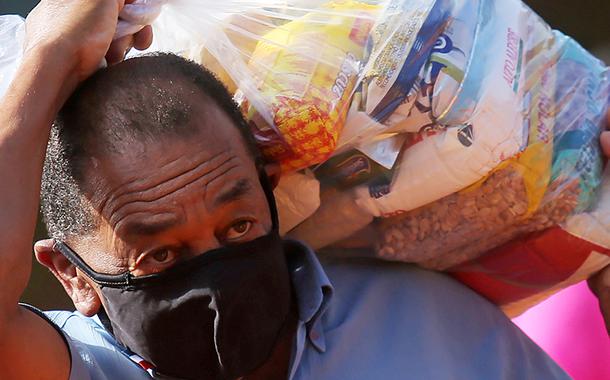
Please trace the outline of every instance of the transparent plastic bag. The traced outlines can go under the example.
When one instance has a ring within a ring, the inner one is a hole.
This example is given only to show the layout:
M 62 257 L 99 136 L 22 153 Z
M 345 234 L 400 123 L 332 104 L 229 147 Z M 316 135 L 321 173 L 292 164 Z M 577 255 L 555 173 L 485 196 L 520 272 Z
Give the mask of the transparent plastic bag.
M 327 202 L 323 199 L 321 209 L 295 231 L 293 236 L 312 241 L 320 248 L 347 235 L 344 227 L 315 235 L 316 226 L 352 224 L 357 231 L 373 220 L 365 214 L 361 214 L 340 220 L 342 213 L 331 213 L 334 203 L 349 204 L 353 209 L 366 208 L 372 216 L 386 218 L 376 223 L 381 236 L 376 238 L 379 256 L 393 260 L 416 262 L 433 269 L 447 269 L 526 233 L 542 230 L 566 221 L 569 216 L 592 206 L 601 177 L 602 158 L 598 146 L 598 137 L 603 127 L 608 94 L 607 69 L 570 39 L 553 30 L 519 2 L 472 2 L 463 5 L 449 25 L 452 34 L 442 34 L 422 75 L 418 93 L 401 104 L 392 116 L 403 128 L 421 132 L 410 136 L 404 144 L 397 164 L 385 174 L 361 153 L 345 158 L 330 170 L 323 166 L 322 177 L 332 177 L 331 188 L 341 182 L 337 177 L 353 178 L 358 171 L 372 173 L 363 186 L 355 186 L 343 192 L 328 191 Z M 480 28 L 463 26 L 465 20 L 478 20 L 468 13 L 475 12 L 487 23 Z M 463 44 L 451 38 L 455 35 L 474 39 Z M 446 47 L 467 46 L 459 50 L 468 60 Z M 506 18 L 505 22 L 492 22 L 489 18 Z M 482 45 L 486 56 L 476 55 Z M 494 43 L 488 41 L 495 36 L 503 36 Z M 482 59 L 484 67 L 477 66 Z
M 8 88 L 22 59 L 25 35 L 25 19 L 17 15 L 0 15 L 0 97 L 4 95 Z M 126 4 L 121 13 L 115 34 L 114 39 L 118 39 L 137 32 L 152 22 L 158 17 L 162 7 L 168 0 L 136 0 L 130 4 Z M 105 61 L 100 65 L 105 67 Z
M 128 4 L 125 4 L 119 16 L 119 19 L 115 33 L 114 39 L 118 39 L 136 33 L 157 19 L 163 6 L 169 0 L 135 0 Z
M 240 101 L 263 153 L 270 159 L 280 162 L 285 172 L 307 168 L 326 161 L 339 147 L 339 141 L 356 87 L 361 81 L 360 73 L 372 69 L 365 67 L 371 55 L 367 45 L 372 29 L 382 16 L 389 18 L 400 14 L 414 21 L 410 31 L 417 31 L 426 18 L 434 2 L 430 0 L 411 1 L 408 10 L 386 8 L 383 1 L 332 1 L 328 2 L 254 1 L 200 2 L 189 0 L 169 1 L 155 25 L 156 33 L 155 49 L 178 52 L 203 64 L 215 72 Z M 414 35 L 409 35 L 405 46 L 407 53 L 416 40 Z M 403 30 L 403 24 L 394 22 L 388 32 Z M 342 144 L 348 148 L 352 144 L 347 141 Z
M 373 256 L 391 260 L 414 262 L 433 269 L 449 269 L 531 234 L 548 232 L 558 227 L 572 237 L 567 222 L 593 209 L 602 179 L 603 158 L 598 144 L 609 99 L 608 69 L 571 39 L 555 31 L 519 0 L 493 0 L 265 1 L 229 1 L 169 0 L 155 25 L 158 50 L 171 50 L 210 67 L 235 95 L 267 159 L 280 162 L 284 173 L 312 173 L 319 186 L 309 176 L 300 178 L 319 190 L 319 195 L 297 205 L 299 176 L 284 181 L 281 208 L 291 209 L 290 225 L 299 224 L 287 234 L 320 248 L 341 242 L 344 246 L 368 245 Z M 529 256 L 515 254 L 512 260 L 530 260 Z
M 0 98 L 4 95 L 8 88 L 14 76 L 22 57 L 22 53 L 25 34 L 25 23 L 24 19 L 16 15 L 2 15 L 0 18 Z

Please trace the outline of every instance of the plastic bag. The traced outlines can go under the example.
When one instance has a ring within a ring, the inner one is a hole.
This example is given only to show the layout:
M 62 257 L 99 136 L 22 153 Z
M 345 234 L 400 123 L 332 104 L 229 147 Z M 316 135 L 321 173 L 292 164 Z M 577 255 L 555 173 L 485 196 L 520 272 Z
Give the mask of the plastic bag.
M 157 49 L 175 51 L 209 66 L 235 94 L 267 159 L 280 162 L 285 174 L 307 168 L 319 183 L 320 205 L 312 215 L 318 198 L 304 206 L 284 204 L 279 206 L 307 212 L 291 212 L 290 226 L 299 223 L 289 234 L 320 248 L 348 238 L 348 246 L 358 239 L 375 248 L 376 256 L 387 259 L 414 262 L 435 269 L 449 269 L 529 234 L 566 229 L 573 215 L 582 215 L 593 207 L 602 178 L 603 161 L 598 142 L 607 109 L 609 85 L 607 68 L 571 39 L 555 31 L 519 0 L 494 1 L 490 0 L 267 1 L 222 1 L 169 0 L 156 25 Z M 283 187 L 284 199 L 297 199 L 298 188 Z M 514 259 L 526 266 L 530 256 L 515 254 Z
M 445 10 L 442 19 L 431 21 L 424 41 L 417 33 L 435 8 L 433 0 L 401 1 L 390 4 L 386 1 L 231 1 L 220 3 L 197 2 L 186 0 L 169 1 L 155 25 L 156 33 L 155 50 L 167 50 L 180 53 L 209 67 L 233 90 L 253 128 L 253 132 L 268 159 L 280 162 L 285 172 L 306 168 L 323 162 L 339 150 L 353 148 L 356 141 L 340 140 L 354 94 L 361 83 L 364 71 L 373 79 L 378 70 L 372 57 L 381 57 L 385 47 L 380 45 L 371 49 L 368 43 L 370 35 L 379 32 L 380 23 L 387 24 L 383 32 L 390 34 L 407 34 L 400 39 L 406 52 L 416 51 L 422 66 L 448 14 Z M 409 33 L 405 33 L 405 24 L 396 21 L 398 15 L 412 21 L 407 25 Z
M 378 224 L 381 234 L 378 250 L 380 256 L 388 259 L 415 262 L 434 269 L 446 269 L 526 233 L 542 230 L 564 222 L 571 214 L 587 209 L 592 203 L 601 178 L 602 159 L 597 139 L 603 125 L 608 93 L 607 69 L 570 39 L 552 30 L 519 2 L 473 2 L 463 4 L 449 26 L 453 35 L 471 37 L 476 35 L 475 41 L 454 41 L 449 33 L 441 37 L 423 73 L 416 100 L 406 98 L 397 111 L 401 127 L 420 132 L 405 143 L 397 165 L 383 177 L 370 161 L 360 155 L 334 166 L 334 170 L 319 171 L 324 178 L 331 173 L 349 178 L 357 171 L 377 172 L 362 181 L 367 183 L 323 200 L 321 210 L 293 232 L 293 236 L 311 241 L 319 248 L 349 235 L 342 228 L 333 236 L 315 234 L 315 226 L 351 224 L 356 231 L 371 221 L 365 217 L 340 219 L 341 214 L 328 211 L 343 198 L 352 198 L 352 208 L 364 208 L 377 217 L 389 217 Z M 483 29 L 459 27 L 478 6 L 478 17 L 488 20 Z M 467 46 L 459 52 L 471 51 L 469 59 L 447 58 L 457 54 L 443 46 Z M 472 56 L 482 43 L 488 56 L 500 50 L 499 58 Z M 476 69 L 478 58 L 485 58 L 486 66 Z M 438 124 L 441 119 L 451 119 L 456 125 Z M 494 44 L 488 39 L 499 35 L 506 36 Z M 505 18 L 511 22 L 490 22 L 490 18 Z M 488 78 L 488 89 L 481 89 L 482 78 Z M 451 66 L 450 61 L 467 69 Z M 345 174 L 343 168 L 355 168 Z M 455 77 L 462 80 L 458 87 Z
M 15 15 L 0 15 L 0 97 L 6 92 L 10 84 L 21 61 L 23 52 L 25 33 L 25 21 L 21 16 Z M 114 39 L 118 39 L 137 32 L 147 25 L 154 21 L 159 15 L 162 7 L 168 0 L 136 0 L 130 4 L 126 4 L 121 12 Z
M 129 4 L 125 4 L 120 14 L 114 39 L 119 39 L 126 36 L 134 34 L 153 22 L 159 15 L 163 5 L 169 0 L 135 0 Z
M 24 19 L 16 15 L 0 16 L 0 98 L 4 95 L 8 88 L 13 78 L 21 60 L 25 33 L 25 23 Z

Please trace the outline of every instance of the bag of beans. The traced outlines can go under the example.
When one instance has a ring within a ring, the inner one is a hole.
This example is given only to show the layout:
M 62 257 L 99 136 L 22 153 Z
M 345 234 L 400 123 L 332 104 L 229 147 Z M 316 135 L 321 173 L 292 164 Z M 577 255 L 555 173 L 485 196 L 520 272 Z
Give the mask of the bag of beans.
M 533 238 L 562 230 L 568 240 L 573 236 L 567 224 L 594 209 L 602 180 L 603 159 L 598 142 L 609 100 L 608 69 L 571 39 L 552 29 L 519 0 L 342 0 L 234 1 L 168 0 L 155 26 L 157 50 L 171 50 L 208 65 L 235 95 L 267 159 L 279 162 L 285 175 L 276 194 L 285 233 L 319 248 L 335 245 L 368 246 L 375 257 L 416 263 L 429 268 L 479 275 L 479 269 L 469 270 L 459 266 L 482 257 L 490 259 L 517 242 L 535 244 Z M 526 267 L 533 257 L 515 252 L 512 260 Z M 596 268 L 588 266 L 581 272 L 589 274 Z
M 453 276 L 503 308 L 509 316 L 514 317 L 562 289 L 585 280 L 592 274 L 610 265 L 610 170 L 606 170 L 599 200 L 591 210 L 571 216 L 559 226 L 530 234 L 495 248 L 477 258 L 454 267 L 448 270 Z

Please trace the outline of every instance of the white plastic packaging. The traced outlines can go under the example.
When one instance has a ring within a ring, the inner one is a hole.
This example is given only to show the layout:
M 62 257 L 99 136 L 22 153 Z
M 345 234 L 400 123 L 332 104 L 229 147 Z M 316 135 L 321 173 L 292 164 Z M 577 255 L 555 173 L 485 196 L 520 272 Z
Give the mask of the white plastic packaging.
M 25 35 L 25 23 L 24 19 L 16 15 L 5 15 L 0 17 L 0 98 L 4 95 L 8 88 L 22 59 L 23 47 Z

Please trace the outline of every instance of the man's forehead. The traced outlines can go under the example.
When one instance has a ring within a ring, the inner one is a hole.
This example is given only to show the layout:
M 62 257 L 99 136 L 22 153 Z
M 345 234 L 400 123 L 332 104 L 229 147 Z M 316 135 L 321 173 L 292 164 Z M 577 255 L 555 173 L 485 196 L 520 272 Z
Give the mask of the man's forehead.
M 198 219 L 204 220 L 211 228 L 221 217 L 257 208 L 267 204 L 254 166 L 226 150 L 214 157 L 201 159 L 202 162 L 190 161 L 190 167 L 185 171 L 179 170 L 187 166 L 176 165 L 172 168 L 165 168 L 150 176 L 146 176 L 115 189 L 106 195 L 98 212 L 103 222 L 105 234 L 113 240 L 118 239 L 130 244 L 145 244 L 147 238 L 170 232 L 175 228 L 186 228 Z
M 193 192 L 193 188 L 204 191 L 199 195 L 209 201 L 226 181 L 234 181 L 241 185 L 238 190 L 247 189 L 258 177 L 253 161 L 246 149 L 239 142 L 239 135 L 232 137 L 224 135 L 218 128 L 210 131 L 206 129 L 188 139 L 170 139 L 158 141 L 138 152 L 132 152 L 122 157 L 121 161 L 109 162 L 110 170 L 105 170 L 107 183 L 112 185 L 106 191 L 104 207 L 99 210 L 104 217 L 114 216 L 129 204 L 146 202 L 160 205 L 172 195 Z M 248 184 L 241 180 L 250 179 Z
M 146 110 L 125 112 L 120 118 L 116 118 L 112 122 L 124 124 L 117 128 L 107 127 L 109 137 L 93 141 L 91 163 L 96 168 L 102 161 L 104 180 L 111 183 L 115 182 L 117 171 L 124 175 L 129 173 L 137 178 L 141 172 L 152 164 L 164 165 L 184 156 L 193 157 L 194 152 L 208 153 L 211 157 L 229 147 L 234 150 L 236 155 L 250 154 L 238 128 L 228 114 L 205 95 L 192 100 L 187 110 L 188 116 L 180 117 L 178 109 L 158 111 L 159 115 L 165 111 L 165 116 L 157 115 L 144 120 L 134 117 L 134 113 L 144 112 Z M 171 125 L 163 125 L 162 121 L 172 121 Z M 122 129 L 130 132 L 119 133 Z
M 106 159 L 100 166 L 99 175 L 104 176 L 100 180 L 106 183 L 106 197 L 122 202 L 140 198 L 144 202 L 149 193 L 161 194 L 174 192 L 188 186 L 201 179 L 201 185 L 208 185 L 214 181 L 219 181 L 236 170 L 244 175 L 253 175 L 255 170 L 254 163 L 244 147 L 233 139 L 216 130 L 207 132 L 205 130 L 187 139 L 177 139 L 171 138 L 163 139 L 147 144 L 140 144 L 132 150 L 112 159 Z
M 100 103 L 95 102 L 87 108 L 94 108 L 99 117 L 99 122 L 103 124 L 100 129 L 105 144 L 112 144 L 119 145 L 124 141 L 144 142 L 148 143 L 162 137 L 188 137 L 203 131 L 208 132 L 212 129 L 220 129 L 229 134 L 235 130 L 236 126 L 226 113 L 214 100 L 192 84 L 175 85 L 169 81 L 159 85 L 146 86 L 142 84 L 133 88 L 122 90 L 122 95 L 115 98 L 105 100 Z
M 179 212 L 156 212 L 152 211 L 147 216 L 145 212 L 139 215 L 135 215 L 131 218 L 125 218 L 122 223 L 118 223 L 116 227 L 117 233 L 123 236 L 143 237 L 159 234 L 186 223 L 186 219 L 183 213 Z M 241 199 L 253 198 L 254 186 L 249 178 L 242 178 L 236 181 L 231 181 L 220 187 L 218 191 L 210 194 L 210 212 L 223 207 Z

